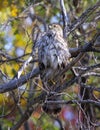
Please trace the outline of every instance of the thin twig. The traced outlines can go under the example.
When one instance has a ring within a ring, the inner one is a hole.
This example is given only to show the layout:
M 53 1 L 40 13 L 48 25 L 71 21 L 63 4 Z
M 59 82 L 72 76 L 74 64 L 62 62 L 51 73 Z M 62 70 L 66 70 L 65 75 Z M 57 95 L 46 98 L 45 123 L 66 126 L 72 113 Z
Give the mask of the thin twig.
M 89 8 L 84 12 L 82 14 L 70 27 L 70 28 L 66 35 L 68 35 L 73 31 L 79 26 L 83 23 L 85 22 L 85 21 L 90 15 L 91 14 L 97 9 L 100 7 L 100 2 L 97 2 L 95 5 Z

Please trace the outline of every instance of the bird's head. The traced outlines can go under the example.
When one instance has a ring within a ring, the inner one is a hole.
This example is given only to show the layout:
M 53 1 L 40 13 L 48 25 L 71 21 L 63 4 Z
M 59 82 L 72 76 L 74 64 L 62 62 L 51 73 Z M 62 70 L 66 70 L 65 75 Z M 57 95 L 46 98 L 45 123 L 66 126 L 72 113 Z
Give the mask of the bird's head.
M 48 29 L 54 33 L 55 34 L 59 35 L 63 37 L 63 32 L 62 28 L 59 24 L 53 23 L 54 24 L 49 24 Z

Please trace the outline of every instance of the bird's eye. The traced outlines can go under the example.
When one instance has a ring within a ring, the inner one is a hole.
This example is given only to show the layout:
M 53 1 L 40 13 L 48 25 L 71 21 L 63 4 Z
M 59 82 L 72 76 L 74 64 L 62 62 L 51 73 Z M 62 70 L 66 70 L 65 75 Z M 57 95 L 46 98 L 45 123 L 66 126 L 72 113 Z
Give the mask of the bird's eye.
M 56 23 L 55 25 L 54 23 L 54 27 L 57 27 Z

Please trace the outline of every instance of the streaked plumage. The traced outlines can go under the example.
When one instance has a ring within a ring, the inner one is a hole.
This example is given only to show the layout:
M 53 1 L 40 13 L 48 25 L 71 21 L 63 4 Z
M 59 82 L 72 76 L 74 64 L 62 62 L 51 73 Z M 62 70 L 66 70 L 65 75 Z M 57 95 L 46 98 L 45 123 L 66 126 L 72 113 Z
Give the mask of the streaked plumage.
M 43 83 L 43 87 L 46 91 L 51 92 L 53 91 L 53 89 L 52 87 L 56 81 L 55 82 L 55 77 L 69 62 L 70 55 L 67 43 L 63 37 L 63 31 L 60 25 L 58 24 L 52 24 L 48 26 L 48 31 L 41 36 L 41 38 L 37 41 L 38 43 L 38 51 L 39 65 L 41 72 L 41 78 Z M 60 111 L 61 107 L 60 105 L 54 104 L 50 106 L 50 103 L 48 106 L 46 102 L 43 106 L 44 111 L 48 112 L 46 113 L 56 114 L 57 112 L 57 109 L 59 109 L 58 111 Z M 47 99 L 50 100 L 56 100 L 56 101 L 60 99 L 60 96 L 55 96 L 54 94 L 54 97 L 50 97 L 50 94 Z M 61 78 L 60 80 L 62 80 Z

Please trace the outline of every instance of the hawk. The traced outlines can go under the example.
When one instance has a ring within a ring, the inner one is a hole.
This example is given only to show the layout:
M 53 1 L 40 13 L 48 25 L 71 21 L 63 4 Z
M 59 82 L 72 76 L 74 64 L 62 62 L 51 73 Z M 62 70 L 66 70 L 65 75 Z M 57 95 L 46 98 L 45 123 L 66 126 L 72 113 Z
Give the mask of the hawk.
M 48 93 L 47 100 L 43 105 L 42 107 L 45 112 L 51 114 L 56 114 L 60 112 L 61 110 L 61 105 L 59 104 L 51 103 L 53 104 L 48 104 L 47 101 L 53 101 L 57 101 L 61 99 L 60 95 L 52 94 L 50 93 L 53 92 L 54 88 L 53 87 L 56 82 L 56 79 L 55 79 L 58 73 L 69 63 L 69 59 L 71 55 L 70 55 L 67 43 L 63 37 L 63 32 L 62 28 L 59 24 L 53 23 L 55 24 L 50 24 L 48 27 L 48 31 L 42 34 L 38 41 L 37 40 L 38 48 L 38 53 L 39 67 L 41 72 L 40 76 L 43 84 L 43 89 Z M 64 77 L 60 77 L 59 82 L 61 85 L 62 78 Z

